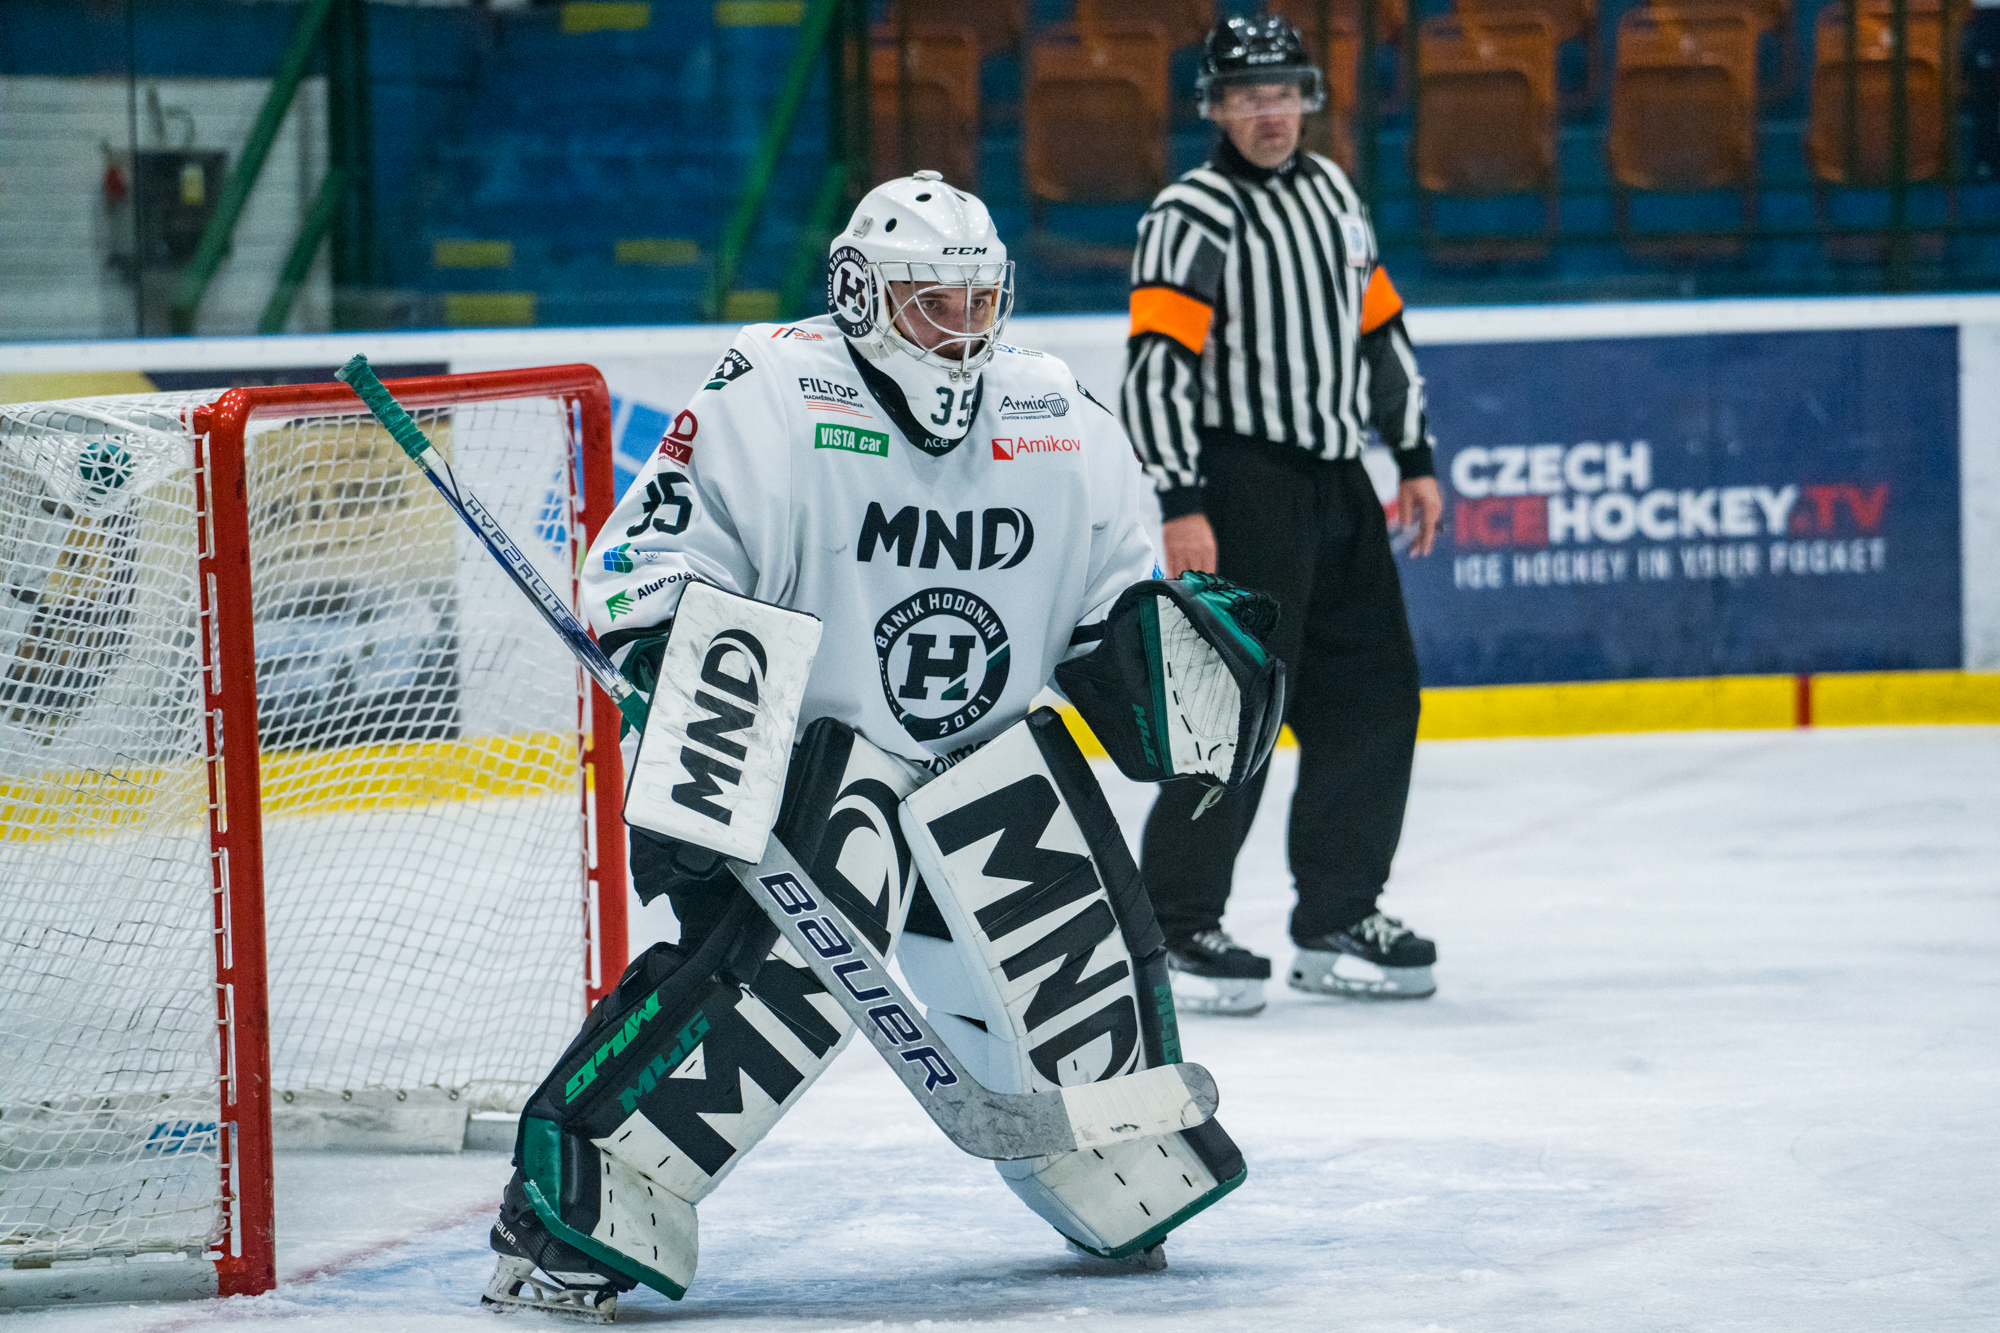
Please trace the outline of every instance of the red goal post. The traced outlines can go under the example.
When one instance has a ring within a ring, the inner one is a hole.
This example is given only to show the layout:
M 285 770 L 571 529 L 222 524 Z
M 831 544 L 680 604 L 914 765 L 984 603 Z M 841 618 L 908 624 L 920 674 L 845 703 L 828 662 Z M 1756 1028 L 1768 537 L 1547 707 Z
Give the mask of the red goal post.
M 448 1126 L 483 1098 L 517 1102 L 590 1005 L 615 985 L 628 955 L 619 710 L 570 661 L 520 593 L 488 584 L 485 553 L 456 524 L 344 383 L 0 407 L 11 477 L 35 499 L 11 530 L 19 566 L 43 563 L 42 606 L 96 579 L 88 612 L 47 613 L 11 635 L 0 713 L 50 754 L 48 771 L 6 775 L 0 841 L 34 841 L 45 858 L 10 861 L 43 917 L 90 905 L 100 885 L 131 905 L 106 938 L 186 925 L 150 920 L 147 894 L 118 894 L 103 868 L 122 832 L 140 832 L 168 795 L 127 796 L 111 817 L 92 813 L 95 791 L 178 770 L 168 760 L 128 766 L 146 748 L 125 738 L 84 753 L 91 726 L 148 687 L 169 716 L 185 674 L 200 679 L 189 769 L 204 810 L 213 961 L 213 1121 L 178 1070 L 140 1089 L 108 1073 L 88 1083 L 106 1032 L 60 1030 L 68 1014 L 110 1030 L 55 981 L 30 976 L 16 1013 L 48 1054 L 43 1096 L 31 1070 L 0 1084 L 0 1159 L 26 1163 L 27 1203 L 0 1207 L 1 1286 L 13 1297 L 25 1268 L 69 1273 L 62 1300 L 263 1292 L 275 1286 L 273 1099 L 311 1133 L 335 1121 L 321 1103 L 374 1095 Z M 544 575 L 575 604 L 581 557 L 616 504 L 609 392 L 595 367 L 572 365 L 387 381 L 474 491 L 549 563 Z M 545 1001 L 510 1017 L 506 991 L 475 971 L 492 958 L 499 978 L 516 940 L 547 955 L 538 974 Z M 78 676 L 86 647 L 164 661 L 191 636 L 186 671 L 157 666 L 137 685 L 109 670 Z M 114 1178 L 153 1170 L 177 1152 L 202 1167 L 171 1208 Z M 183 553 L 158 518 L 192 511 L 192 625 L 172 634 Z M 379 947 L 383 961 L 309 977 L 317 954 Z M 413 1055 L 454 1006 L 493 989 L 492 1005 Z M 106 1180 L 133 1218 L 114 1226 L 69 1201 L 102 1197 Z M 71 849 L 93 867 L 61 886 L 32 867 Z M 144 476 L 153 489 L 98 513 L 86 503 Z M 497 906 L 488 884 L 518 863 L 521 892 Z M 369 1018 L 417 1024 L 378 1044 L 358 1025 Z M 324 1030 L 356 1012 L 355 985 L 380 1005 L 330 1037 Z M 1 943 L 32 961 L 39 937 L 25 928 Z M 186 478 L 173 473 L 172 421 L 184 431 Z M 575 866 L 575 896 L 552 881 L 561 860 Z M 150 618 L 160 623 L 158 652 L 140 642 Z M 136 418 L 153 425 L 121 436 L 115 423 Z M 189 1265 L 116 1260 L 184 1255 Z

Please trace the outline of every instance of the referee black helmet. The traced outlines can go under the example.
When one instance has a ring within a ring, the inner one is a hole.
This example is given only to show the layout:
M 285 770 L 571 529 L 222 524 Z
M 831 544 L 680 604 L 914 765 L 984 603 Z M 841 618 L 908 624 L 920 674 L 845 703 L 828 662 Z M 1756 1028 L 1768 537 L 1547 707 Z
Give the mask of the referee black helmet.
M 1295 83 L 1300 87 L 1303 112 L 1317 111 L 1324 103 L 1324 80 L 1320 69 L 1314 64 L 1299 33 L 1287 20 L 1276 15 L 1256 20 L 1238 16 L 1217 24 L 1204 41 L 1196 84 L 1199 111 L 1209 117 L 1220 102 L 1220 89 L 1231 86 Z

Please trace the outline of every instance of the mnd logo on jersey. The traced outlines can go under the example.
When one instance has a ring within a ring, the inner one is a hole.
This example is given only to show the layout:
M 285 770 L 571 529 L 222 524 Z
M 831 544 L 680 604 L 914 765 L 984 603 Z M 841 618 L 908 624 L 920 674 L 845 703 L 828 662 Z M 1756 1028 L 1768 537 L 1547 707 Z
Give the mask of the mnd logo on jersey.
M 1010 508 L 987 508 L 980 517 L 977 566 L 981 571 L 997 566 L 1003 570 L 1015 568 L 1030 554 L 1034 543 L 1034 524 L 1025 510 Z M 919 512 L 915 506 L 905 506 L 892 519 L 878 502 L 870 501 L 856 543 L 857 560 L 871 564 L 879 550 L 893 554 L 898 566 L 908 567 L 918 552 Z M 920 569 L 938 568 L 942 556 L 960 570 L 971 570 L 974 558 L 974 510 L 958 511 L 950 521 L 934 509 L 923 512 Z
M 882 686 L 891 710 L 908 733 L 920 742 L 947 738 L 973 725 L 993 711 L 1005 688 L 1010 667 L 1007 629 L 993 608 L 977 596 L 963 590 L 939 587 L 922 590 L 894 606 L 878 620 L 875 636 Z

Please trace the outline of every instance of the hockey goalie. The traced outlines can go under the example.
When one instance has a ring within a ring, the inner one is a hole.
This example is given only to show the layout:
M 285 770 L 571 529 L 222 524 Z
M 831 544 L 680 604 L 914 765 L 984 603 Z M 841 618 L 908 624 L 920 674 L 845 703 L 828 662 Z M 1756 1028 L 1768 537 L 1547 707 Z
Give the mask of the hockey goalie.
M 1282 712 L 1282 667 L 1261 644 L 1276 611 L 1269 599 L 1200 575 L 1159 579 L 1147 523 L 1154 500 L 1120 426 L 1056 358 L 999 342 L 1013 298 L 1012 266 L 984 205 L 929 171 L 871 191 L 831 247 L 827 317 L 745 327 L 644 468 L 588 554 L 583 595 L 600 646 L 650 702 L 645 726 L 626 735 L 632 876 L 642 900 L 669 897 L 682 937 L 637 957 L 528 1104 L 492 1245 L 500 1257 L 487 1301 L 609 1320 L 618 1294 L 642 1283 L 678 1300 L 695 1277 L 698 1205 L 824 1072 L 865 1012 L 871 1042 L 912 1040 L 892 1064 L 918 1094 L 959 1077 L 1000 1093 L 1111 1097 L 1181 1058 L 1161 934 L 1108 805 L 1058 715 L 1030 704 L 1052 682 L 1067 694 L 1128 776 L 1230 787 L 1248 780 L 1268 758 Z M 1212 1118 L 1191 1127 L 1054 1152 L 989 1151 L 1011 1191 L 1079 1251 L 1144 1268 L 1163 1267 L 1166 1236 L 1245 1179 L 1243 1156 Z M 921 1016 L 904 1015 L 871 970 L 893 954 Z M 770 846 L 795 873 L 745 878 Z M 1041 1143 L 996 1121 L 981 1130 L 996 1141 Z M 920 1019 L 948 1050 L 916 1045 Z

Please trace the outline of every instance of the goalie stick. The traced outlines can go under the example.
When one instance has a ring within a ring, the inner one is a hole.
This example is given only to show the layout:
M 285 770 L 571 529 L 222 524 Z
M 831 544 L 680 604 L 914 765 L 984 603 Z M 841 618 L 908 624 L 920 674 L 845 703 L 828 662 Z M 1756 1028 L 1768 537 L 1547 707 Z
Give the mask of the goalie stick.
M 758 865 L 732 860 L 729 868 L 951 1141 L 971 1155 L 1000 1160 L 1041 1157 L 1198 1127 L 1214 1114 L 1219 1096 L 1212 1076 L 1199 1064 L 1169 1064 L 1100 1081 L 1039 1093 L 1001 1093 L 979 1084 L 939 1037 L 866 940 L 814 884 L 779 838 L 772 836 Z
M 626 680 L 573 613 L 475 495 L 460 486 L 450 466 L 380 380 L 364 356 L 356 354 L 334 376 L 351 387 L 416 466 L 423 471 L 447 503 L 481 541 L 519 589 L 532 600 L 543 617 L 634 727 L 643 730 L 649 710 L 645 697 Z
M 771 837 L 757 866 L 733 859 L 728 864 L 749 893 L 951 1141 L 971 1155 L 998 1160 L 1040 1157 L 1196 1127 L 1212 1117 L 1219 1099 L 1213 1077 L 1199 1064 L 1166 1065 L 1100 1082 L 1040 1093 L 1001 1093 L 981 1085 L 951 1053 L 858 931 L 839 929 L 841 919 L 779 839 Z M 645 698 L 620 672 L 489 511 L 458 482 L 449 465 L 371 369 L 364 355 L 355 355 L 335 375 L 353 390 L 543 616 L 589 674 L 635 726 L 643 729 L 649 708 Z

